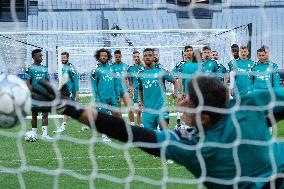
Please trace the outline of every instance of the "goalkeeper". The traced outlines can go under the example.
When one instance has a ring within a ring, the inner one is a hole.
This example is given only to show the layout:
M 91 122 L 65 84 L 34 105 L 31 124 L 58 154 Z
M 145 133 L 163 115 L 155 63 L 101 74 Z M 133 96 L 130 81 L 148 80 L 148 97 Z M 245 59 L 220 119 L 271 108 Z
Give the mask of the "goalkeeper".
M 161 131 L 156 131 L 145 128 L 129 126 L 122 119 L 99 112 L 92 108 L 84 108 L 79 106 L 79 104 L 67 104 L 63 99 L 56 108 L 58 112 L 68 115 L 91 127 L 96 130 L 120 141 L 132 143 L 146 152 L 153 155 L 172 160 L 186 167 L 195 177 L 200 179 L 207 188 L 269 188 L 284 188 L 283 178 L 277 177 L 279 173 L 284 172 L 284 144 L 280 142 L 271 142 L 271 136 L 267 127 L 267 117 L 269 106 L 272 100 L 269 91 L 258 91 L 252 94 L 241 96 L 241 101 L 240 106 L 247 106 L 252 107 L 248 110 L 240 109 L 232 114 L 230 112 L 231 108 L 235 105 L 235 99 L 228 101 L 228 90 L 221 82 L 214 78 L 206 76 L 200 76 L 192 79 L 189 83 L 189 96 L 179 105 L 184 108 L 189 108 L 184 114 L 184 120 L 187 125 L 195 126 L 194 132 L 186 132 L 186 130 L 171 131 L 167 130 Z M 33 89 L 33 99 L 40 101 L 54 102 L 56 96 L 52 87 L 46 81 L 41 81 L 42 90 Z M 273 103 L 278 105 L 273 107 L 272 111 L 276 120 L 284 119 L 284 107 L 279 104 L 284 101 L 284 89 L 279 88 L 274 90 L 275 94 Z M 33 107 L 43 111 L 50 111 L 51 107 Z M 217 108 L 219 113 L 212 111 L 212 107 Z M 201 111 L 196 113 L 197 109 Z M 141 142 L 144 142 L 144 147 Z

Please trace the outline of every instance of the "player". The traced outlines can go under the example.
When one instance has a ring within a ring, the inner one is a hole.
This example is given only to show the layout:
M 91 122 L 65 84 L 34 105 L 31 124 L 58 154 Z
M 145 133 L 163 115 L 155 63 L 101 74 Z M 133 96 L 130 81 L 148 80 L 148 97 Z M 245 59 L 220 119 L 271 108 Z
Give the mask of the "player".
M 247 47 L 245 46 L 241 46 L 240 49 L 240 58 L 236 60 L 234 65 L 233 66 L 233 74 L 230 74 L 230 92 L 231 96 L 235 98 L 236 97 L 239 95 L 244 95 L 249 93 L 250 92 L 251 92 L 252 87 L 251 80 L 250 76 L 251 68 L 254 64 L 254 62 L 253 61 L 249 59 L 249 52 Z
M 218 70 L 218 63 L 214 60 L 211 59 L 211 48 L 208 46 L 204 46 L 202 49 L 203 68 L 203 72 L 205 72 L 207 74 L 216 74 Z
M 137 125 L 143 126 L 142 123 L 141 112 L 138 108 L 138 80 L 137 82 L 138 76 L 137 78 L 138 74 L 139 70 L 140 70 L 144 67 L 141 61 L 140 57 L 140 53 L 137 51 L 133 51 L 132 57 L 133 59 L 134 65 L 128 67 L 127 73 L 129 74 L 128 80 L 129 84 L 130 94 L 130 98 L 133 98 L 134 106 L 135 107 L 137 116 L 136 115 Z M 128 114 L 130 118 L 131 116 L 134 121 L 134 116 L 132 111 L 131 110 L 132 115 Z
M 142 109 L 143 107 L 142 119 L 142 123 L 144 127 L 156 130 L 158 126 L 162 129 L 166 128 L 169 121 L 169 113 L 162 109 L 166 107 L 166 99 L 164 83 L 165 80 L 174 84 L 175 91 L 174 93 L 176 97 L 177 95 L 178 86 L 176 81 L 172 75 L 171 75 L 163 68 L 160 65 L 154 64 L 154 50 L 150 48 L 146 48 L 143 52 L 143 58 L 145 65 L 145 69 L 141 69 L 139 72 L 138 83 L 139 89 L 138 93 L 139 101 L 139 108 Z M 153 111 L 158 112 L 162 111 L 162 113 L 153 113 L 148 111 Z
M 130 103 L 130 99 L 128 91 L 126 84 L 126 80 L 125 76 L 127 72 L 128 65 L 127 65 L 121 61 L 122 57 L 122 54 L 120 50 L 116 50 L 114 53 L 115 62 L 113 64 L 114 71 L 116 75 L 116 84 L 115 82 L 116 88 L 117 91 L 116 92 L 118 101 L 118 105 L 119 109 L 121 106 L 121 101 L 123 101 L 123 102 L 126 107 L 130 107 L 131 107 Z M 133 125 L 135 125 L 133 113 L 131 109 L 132 108 L 129 108 L 128 114 L 130 122 Z
M 69 62 L 69 53 L 67 52 L 62 52 L 61 55 L 61 61 L 63 65 L 62 68 L 62 77 L 67 76 L 67 81 L 66 83 L 71 100 L 80 102 L 79 89 L 79 80 L 78 73 L 76 69 L 73 65 L 73 64 Z M 64 115 L 63 120 L 63 122 L 60 127 L 56 128 L 58 129 L 53 132 L 57 133 L 61 133 L 65 131 L 65 128 L 67 124 L 67 122 L 69 118 L 67 115 Z
M 262 107 L 270 105 L 272 100 L 269 91 L 259 91 L 252 94 L 241 96 L 240 107 L 245 106 L 254 107 L 249 109 L 240 109 L 235 112 L 230 111 L 236 103 L 235 99 L 228 101 L 228 92 L 226 86 L 221 82 L 215 78 L 204 76 L 200 76 L 191 80 L 189 84 L 190 95 L 179 105 L 184 110 L 192 110 L 184 112 L 185 123 L 196 128 L 190 132 L 186 130 L 168 131 L 156 131 L 146 128 L 129 126 L 121 119 L 99 112 L 94 109 L 80 107 L 69 104 L 59 109 L 62 112 L 69 115 L 83 123 L 91 126 L 99 132 L 104 133 L 111 137 L 138 147 L 150 154 L 159 157 L 173 160 L 187 169 L 209 189 L 222 188 L 254 188 L 258 189 L 273 188 L 284 188 L 283 178 L 280 173 L 283 175 L 284 169 L 284 143 L 276 141 L 271 142 L 271 136 L 267 128 L 267 110 Z M 50 95 L 46 95 L 45 91 L 53 91 L 49 83 L 41 82 L 42 88 L 47 89 L 43 91 L 34 90 L 33 97 L 37 100 L 53 101 L 55 97 L 54 92 Z M 271 109 L 277 122 L 284 119 L 284 109 L 283 104 L 277 104 L 277 108 L 275 107 Z M 274 91 L 275 102 L 284 102 L 284 89 L 279 88 Z M 206 106 L 218 108 L 218 112 L 201 108 Z M 43 110 L 50 110 L 50 107 L 34 107 Z M 88 116 L 92 114 L 92 118 Z
M 96 51 L 95 57 L 98 62 L 97 67 L 93 69 L 91 78 L 93 91 L 94 92 L 95 100 L 96 103 L 100 103 L 100 104 L 105 107 L 98 107 L 98 111 L 102 112 L 107 113 L 110 111 L 113 116 L 121 117 L 120 116 L 120 115 L 116 110 L 115 112 L 114 108 L 117 108 L 118 104 L 117 97 L 117 92 L 116 88 L 115 81 L 113 66 L 109 65 L 108 63 L 109 61 L 112 57 L 110 51 L 106 49 L 103 48 Z M 102 135 L 103 141 L 107 141 L 106 142 L 110 141 L 110 140 L 106 135 Z
M 218 65 L 218 69 L 216 73 L 217 74 L 217 78 L 221 81 L 224 82 L 225 85 L 227 85 L 228 80 L 227 71 L 225 67 L 223 66 L 224 65 L 218 62 L 219 58 L 219 55 L 217 51 L 212 51 L 211 54 L 211 59 L 215 60 L 216 61 Z
M 154 48 L 154 63 L 159 65 L 160 64 L 159 59 L 160 61 L 160 53 L 158 48 Z
M 25 73 L 25 77 L 27 85 L 30 89 L 35 88 L 39 88 L 38 83 L 39 80 L 44 79 L 49 80 L 48 70 L 46 66 L 44 66 L 41 64 L 43 60 L 42 50 L 40 49 L 36 49 L 32 51 L 32 57 L 34 61 L 34 63 L 30 65 L 27 69 Z M 48 112 L 42 112 L 42 139 L 44 140 L 48 140 L 52 139 L 48 134 L 48 129 L 47 131 L 48 123 Z M 31 119 L 32 130 L 36 135 L 38 134 L 37 123 L 37 117 L 39 112 L 37 111 L 32 111 L 32 121 Z M 33 106 L 35 106 L 34 103 Z
M 253 90 L 266 90 L 270 88 L 276 88 L 280 87 L 280 77 L 278 72 L 278 68 L 277 64 L 267 61 L 267 56 L 264 48 L 261 48 L 257 50 L 257 52 L 258 62 L 255 63 L 251 69 L 252 73 L 252 77 Z
M 180 72 L 182 76 L 180 78 L 181 82 L 181 88 L 183 92 L 183 97 L 184 97 L 189 94 L 188 86 L 186 85 L 185 84 L 189 82 L 195 75 L 198 71 L 201 71 L 201 64 L 198 63 L 197 59 L 198 53 L 196 57 L 196 55 L 197 51 L 193 51 L 193 47 L 191 46 L 186 46 L 184 50 L 187 57 L 186 61 L 180 68 Z M 199 60 L 201 60 L 200 58 Z
M 265 50 L 266 56 L 266 61 L 270 61 L 270 50 L 268 46 L 266 45 L 262 45 L 261 48 Z
M 182 66 L 180 66 L 179 70 L 181 74 L 180 73 L 179 82 L 181 87 L 180 88 L 182 91 L 182 99 L 178 98 L 177 103 L 178 103 L 187 96 L 189 92 L 188 90 L 188 86 L 184 84 L 189 82 L 197 73 L 202 71 L 201 57 L 198 55 L 200 55 L 198 51 L 193 51 L 193 47 L 191 46 L 185 46 L 184 50 L 185 60 L 184 58 L 185 62 Z M 180 125 L 181 124 L 177 124 L 178 128 Z M 198 62 L 199 59 L 199 64 Z
M 176 81 L 177 82 L 179 86 L 178 87 L 178 94 L 177 103 L 179 103 L 181 99 L 185 97 L 185 94 L 183 93 L 182 86 L 182 80 L 180 80 L 181 74 L 181 68 L 188 60 L 189 62 L 192 57 L 193 51 L 193 49 L 190 45 L 184 47 L 183 56 L 183 60 L 181 62 L 177 63 L 175 67 L 172 70 L 173 76 L 175 77 Z M 177 116 L 177 126 L 180 126 L 181 124 L 181 113 L 178 111 L 176 112 Z
M 158 67 L 164 68 L 163 67 L 160 62 L 160 52 L 158 48 L 153 48 L 154 52 L 154 64 Z M 168 111 L 164 113 L 164 116 L 167 121 L 169 118 L 169 113 Z M 165 90 L 166 86 L 165 80 L 163 80 L 163 81 L 163 87 Z M 177 98 L 178 97 L 174 94 L 172 94 L 173 98 Z M 158 128 L 159 129 L 161 129 L 160 124 Z M 177 86 L 178 88 L 178 83 Z
M 229 72 L 233 71 L 233 66 L 236 60 L 239 59 L 239 46 L 237 44 L 233 44 L 231 47 L 231 51 L 233 58 L 228 64 Z

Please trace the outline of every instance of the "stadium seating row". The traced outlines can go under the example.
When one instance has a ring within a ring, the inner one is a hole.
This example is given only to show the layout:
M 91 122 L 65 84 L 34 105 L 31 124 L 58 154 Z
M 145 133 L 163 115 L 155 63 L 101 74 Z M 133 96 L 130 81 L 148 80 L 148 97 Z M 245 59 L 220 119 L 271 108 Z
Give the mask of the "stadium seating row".
M 86 30 L 91 30 L 102 29 L 101 14 L 100 12 L 90 11 L 80 11 L 82 12 L 76 11 L 73 12 L 41 12 L 40 11 L 38 15 L 29 15 L 28 18 L 28 29 L 31 30 L 67 30 L 71 31 Z
M 284 1 L 282 0 L 248 0 L 250 1 L 246 0 L 222 0 L 223 3 L 227 3 L 227 5 L 234 6 L 239 6 L 243 7 L 252 6 L 275 6 L 284 5 Z
M 236 27 L 245 24 L 252 23 L 252 58 L 256 58 L 256 51 L 260 46 L 264 44 L 270 46 L 272 60 L 278 63 L 279 68 L 284 68 L 283 61 L 284 61 L 283 52 L 283 47 L 284 41 L 281 33 L 283 32 L 284 28 L 284 20 L 282 19 L 284 15 L 284 8 L 275 8 L 257 9 L 252 8 L 248 9 L 225 9 L 221 12 L 214 12 L 213 17 L 212 24 L 212 28 L 220 28 L 227 29 Z M 237 43 L 242 44 L 247 41 L 247 37 L 244 35 L 244 40 Z
M 166 6 L 166 0 L 122 0 L 124 1 L 118 0 L 105 0 L 101 1 L 87 0 L 38 0 L 38 7 L 40 10 L 43 9 L 51 9 L 55 10 L 60 9 L 68 10 L 75 9 L 92 9 L 113 8 L 143 8 L 147 9 L 152 8 L 165 8 Z
M 110 29 L 114 24 L 118 24 L 122 29 L 146 30 L 151 29 L 169 29 L 178 28 L 178 24 L 176 16 L 174 13 L 167 13 L 167 10 L 147 10 L 143 11 L 105 11 L 104 14 L 105 18 L 109 19 L 109 23 Z
M 102 13 L 97 11 L 66 11 L 62 12 L 39 12 L 38 15 L 28 15 L 28 26 L 29 30 L 66 30 L 70 31 L 91 30 L 95 30 L 102 29 Z M 178 28 L 178 24 L 176 16 L 174 13 L 167 13 L 167 10 L 147 10 L 143 11 L 104 11 L 104 18 L 108 20 L 109 30 L 115 24 L 119 25 L 123 29 L 135 29 L 139 30 L 156 29 L 163 29 Z

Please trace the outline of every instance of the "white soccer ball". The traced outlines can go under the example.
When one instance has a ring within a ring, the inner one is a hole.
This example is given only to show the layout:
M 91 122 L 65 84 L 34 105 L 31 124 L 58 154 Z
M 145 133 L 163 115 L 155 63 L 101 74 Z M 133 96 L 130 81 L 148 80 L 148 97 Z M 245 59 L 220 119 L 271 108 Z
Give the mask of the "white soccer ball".
M 24 139 L 29 142 L 35 142 L 37 139 L 37 134 L 36 133 L 32 131 L 29 131 L 25 133 Z
M 16 76 L 14 75 L 1 74 L 0 77 L 0 128 L 10 128 L 16 125 L 18 121 L 18 116 L 22 116 L 25 117 L 31 110 L 31 98 L 30 91 L 27 86 L 26 83 Z

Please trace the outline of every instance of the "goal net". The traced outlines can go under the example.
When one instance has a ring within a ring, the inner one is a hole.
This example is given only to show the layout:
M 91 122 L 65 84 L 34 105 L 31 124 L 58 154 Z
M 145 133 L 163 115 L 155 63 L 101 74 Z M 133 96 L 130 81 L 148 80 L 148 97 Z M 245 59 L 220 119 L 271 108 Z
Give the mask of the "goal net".
M 248 25 L 244 25 L 239 27 L 231 29 L 213 29 L 181 30 L 177 29 L 169 30 L 118 30 L 96 31 L 81 31 L 63 32 L 56 31 L 40 32 L 0 33 L 0 45 L 2 49 L 0 61 L 1 61 L 1 72 L 23 75 L 25 68 L 32 63 L 31 51 L 36 48 L 43 49 L 43 65 L 48 66 L 48 72 L 58 80 L 57 74 L 61 71 L 61 65 L 60 54 L 64 51 L 68 51 L 70 55 L 70 60 L 78 70 L 80 76 L 80 92 L 90 94 L 91 90 L 88 83 L 90 71 L 95 67 L 96 61 L 94 57 L 95 51 L 101 48 L 106 48 L 112 51 L 112 53 L 116 50 L 121 50 L 123 54 L 123 62 L 129 65 L 133 65 L 131 54 L 135 50 L 142 52 L 146 47 L 158 48 L 160 52 L 160 63 L 170 71 L 176 64 L 182 60 L 183 49 L 186 45 L 190 45 L 197 49 L 202 49 L 203 46 L 208 45 L 214 50 L 219 51 L 219 62 L 223 64 L 227 68 L 227 64 L 231 58 L 230 51 L 230 46 L 235 43 L 247 45 L 249 41 Z
M 145 154 L 133 148 L 133 144 L 122 144 L 118 142 L 104 143 L 100 140 L 99 134 L 94 131 L 88 131 L 78 134 L 81 124 L 72 120 L 66 129 L 67 133 L 60 135 L 54 135 L 55 140 L 48 142 L 27 143 L 23 141 L 22 136 L 30 127 L 29 121 L 20 119 L 20 127 L 7 131 L 0 130 L 1 138 L 9 143 L 11 148 L 7 149 L 6 157 L 1 160 L 0 170 L 7 180 L 12 179 L 19 188 L 32 188 L 36 186 L 44 186 L 47 182 L 48 188 L 81 188 L 161 188 L 175 188 L 178 182 L 180 188 L 186 187 L 201 188 L 205 181 L 205 177 L 195 178 L 182 167 L 176 164 L 168 164 Z M 0 54 L 0 71 L 5 73 L 16 74 L 23 76 L 25 68 L 32 63 L 31 51 L 36 48 L 43 49 L 43 64 L 47 66 L 54 83 L 59 82 L 61 66 L 60 56 L 61 52 L 66 51 L 70 53 L 70 60 L 78 70 L 80 78 L 80 93 L 92 93 L 90 85 L 90 74 L 96 63 L 94 56 L 95 51 L 102 47 L 112 50 L 121 50 L 123 55 L 123 62 L 129 65 L 133 64 L 131 55 L 134 49 L 142 52 L 145 47 L 158 48 L 160 52 L 160 63 L 169 70 L 172 70 L 176 63 L 181 61 L 184 46 L 191 45 L 196 49 L 200 49 L 205 45 L 209 45 L 212 49 L 219 52 L 220 61 L 226 68 L 230 58 L 230 46 L 235 43 L 247 45 L 250 40 L 246 24 L 235 29 L 189 30 L 130 30 L 108 31 L 48 32 L 26 32 L 0 33 L 0 46 L 2 50 Z M 51 116 L 49 121 L 50 133 L 61 125 L 61 120 Z M 175 117 L 170 124 L 170 129 L 175 126 Z M 169 108 L 175 111 L 175 103 Z M 84 103 L 92 103 L 92 100 L 88 99 Z M 31 181 L 37 177 L 40 181 Z M 217 179 L 217 183 L 223 182 Z

